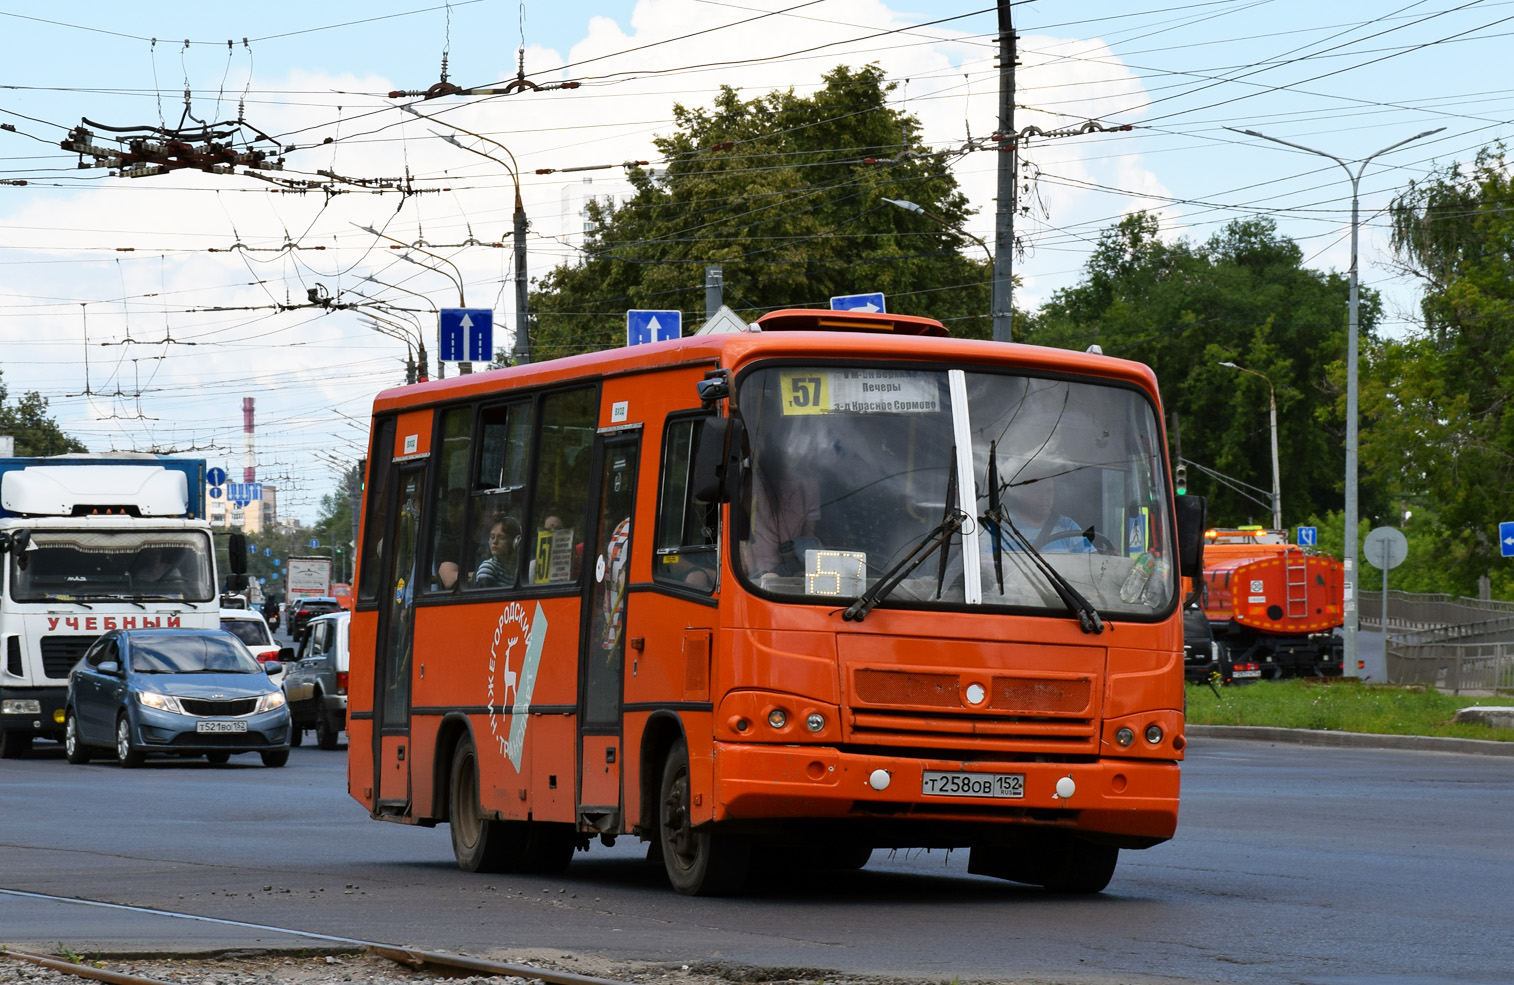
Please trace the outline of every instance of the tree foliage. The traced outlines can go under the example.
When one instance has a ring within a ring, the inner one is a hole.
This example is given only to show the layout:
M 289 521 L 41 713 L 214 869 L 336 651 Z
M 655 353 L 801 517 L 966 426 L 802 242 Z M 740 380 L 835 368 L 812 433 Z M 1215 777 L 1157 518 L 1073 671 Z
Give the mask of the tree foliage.
M 530 300 L 536 324 L 531 344 L 536 359 L 623 345 L 627 308 L 676 309 L 686 312 L 686 322 L 703 320 L 705 265 L 718 263 L 723 269 L 725 303 L 750 320 L 765 310 L 789 306 L 825 306 L 832 295 L 883 291 L 891 310 L 940 318 L 958 336 L 991 338 L 989 262 L 963 255 L 964 239 L 955 233 L 970 212 L 944 157 L 923 148 L 917 119 L 887 107 L 886 96 L 893 88 L 876 65 L 857 70 L 840 67 L 824 76 L 824 86 L 807 98 L 788 89 L 746 100 L 724 86 L 710 108 L 673 107 L 677 130 L 654 141 L 668 163 L 664 171 L 632 170 L 633 197 L 621 205 L 596 201 L 588 206 L 595 230 L 587 239 L 582 260 L 562 264 L 545 276 Z M 915 202 L 942 222 L 886 204 L 884 197 Z
M 1133 213 L 1105 232 L 1086 266 L 1082 283 L 1057 293 L 1031 323 L 1028 341 L 1080 350 L 1097 343 L 1105 353 L 1148 363 L 1157 374 L 1174 440 L 1181 440 L 1181 457 L 1261 490 L 1259 503 L 1195 468 L 1190 470 L 1189 490 L 1209 498 L 1212 524 L 1271 523 L 1270 379 L 1277 402 L 1283 520 L 1287 527 L 1338 508 L 1343 494 L 1344 464 L 1343 378 L 1348 286 L 1346 277 L 1304 269 L 1301 250 L 1268 219 L 1235 220 L 1203 243 L 1163 240 L 1156 216 Z M 1369 290 L 1360 297 L 1360 324 L 1370 338 L 1379 313 L 1378 298 Z M 1268 379 L 1219 365 L 1230 361 Z M 1363 501 L 1383 497 L 1363 487 Z
M 1491 573 L 1501 596 L 1514 591 L 1514 573 L 1504 572 L 1496 536 L 1497 522 L 1511 518 L 1508 505 L 1514 490 L 1514 404 L 1509 380 L 1514 380 L 1514 179 L 1501 147 L 1482 151 L 1470 166 L 1451 165 L 1414 184 L 1393 201 L 1389 212 L 1398 260 L 1422 282 L 1421 327 L 1402 338 L 1381 341 L 1372 350 L 1362 384 L 1363 430 L 1363 466 L 1407 508 L 1436 519 L 1436 564 L 1450 580 L 1443 590 L 1475 595 L 1479 575 Z
M 0 373 L 0 435 L 9 435 L 15 439 L 15 454 L 19 457 L 44 456 L 86 452 L 85 445 L 63 431 L 48 413 L 48 401 L 35 391 L 28 391 L 13 401 Z

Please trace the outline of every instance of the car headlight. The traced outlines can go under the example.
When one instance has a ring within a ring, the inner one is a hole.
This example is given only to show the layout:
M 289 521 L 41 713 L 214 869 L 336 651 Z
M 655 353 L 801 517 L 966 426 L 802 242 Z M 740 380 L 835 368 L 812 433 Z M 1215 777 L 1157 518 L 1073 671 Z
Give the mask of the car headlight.
M 285 706 L 286 702 L 284 693 L 280 690 L 264 694 L 260 699 L 254 713 L 259 713 L 276 710 Z
M 147 691 L 137 692 L 137 699 L 143 706 L 166 712 L 177 714 L 187 714 L 182 707 L 176 697 L 170 696 L 155 692 Z

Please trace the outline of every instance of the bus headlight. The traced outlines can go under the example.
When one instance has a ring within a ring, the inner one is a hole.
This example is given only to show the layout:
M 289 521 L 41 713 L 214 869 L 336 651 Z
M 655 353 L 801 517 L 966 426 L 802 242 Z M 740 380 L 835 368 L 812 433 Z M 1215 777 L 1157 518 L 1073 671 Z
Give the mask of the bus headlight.
M 1158 724 L 1151 724 L 1146 728 L 1145 733 L 1146 741 L 1154 745 L 1158 744 L 1162 741 L 1163 735 L 1163 730 Z
M 806 727 L 813 733 L 817 733 L 821 731 L 825 728 L 826 721 L 824 716 L 818 712 L 811 712 L 806 719 Z
M 1122 747 L 1128 747 L 1133 743 L 1135 736 L 1133 730 L 1128 727 L 1121 727 L 1116 733 L 1116 742 Z
M 787 723 L 787 714 L 782 708 L 774 708 L 768 713 L 767 720 L 769 725 L 775 729 L 781 729 L 785 727 Z

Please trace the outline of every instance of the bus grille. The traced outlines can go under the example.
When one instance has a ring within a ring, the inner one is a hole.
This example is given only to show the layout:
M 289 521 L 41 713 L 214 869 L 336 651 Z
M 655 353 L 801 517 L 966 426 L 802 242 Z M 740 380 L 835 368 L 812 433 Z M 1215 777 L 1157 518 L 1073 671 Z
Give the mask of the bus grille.
M 60 635 L 44 636 L 40 642 L 45 677 L 65 680 L 69 672 L 87 650 L 98 638 L 98 635 L 76 635 L 70 636 Z
M 257 698 L 225 700 L 216 700 L 180 697 L 179 702 L 187 713 L 202 717 L 224 717 L 248 715 L 252 714 L 257 704 Z
M 849 740 L 877 745 L 949 749 L 995 749 L 1004 751 L 1076 753 L 1096 751 L 1094 691 L 1092 676 L 1041 677 L 1018 673 L 976 674 L 884 668 L 855 668 L 852 674 L 851 707 L 846 726 Z M 965 688 L 975 681 L 985 686 L 983 701 L 975 707 L 969 704 Z

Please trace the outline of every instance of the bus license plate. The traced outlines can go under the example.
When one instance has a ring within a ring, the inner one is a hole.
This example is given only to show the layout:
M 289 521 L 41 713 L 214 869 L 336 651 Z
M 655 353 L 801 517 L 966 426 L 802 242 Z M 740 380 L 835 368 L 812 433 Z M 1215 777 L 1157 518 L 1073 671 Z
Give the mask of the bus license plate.
M 1024 799 L 1024 775 L 968 772 L 924 771 L 922 775 L 922 795 Z
M 242 733 L 247 731 L 247 723 L 243 721 L 215 721 L 200 721 L 196 723 L 196 733 Z

